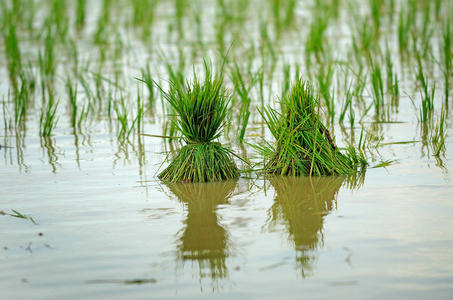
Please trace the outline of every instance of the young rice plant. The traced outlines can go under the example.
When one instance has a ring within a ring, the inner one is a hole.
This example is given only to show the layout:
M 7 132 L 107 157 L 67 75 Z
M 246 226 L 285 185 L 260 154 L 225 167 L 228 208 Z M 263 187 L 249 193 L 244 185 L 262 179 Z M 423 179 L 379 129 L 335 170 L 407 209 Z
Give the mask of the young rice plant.
M 233 152 L 215 141 L 219 136 L 227 116 L 230 97 L 227 91 L 222 87 L 223 79 L 221 75 L 212 75 L 211 69 L 205 62 L 205 82 L 200 82 L 195 73 L 193 82 L 184 84 L 176 80 L 171 80 L 168 94 L 162 91 L 165 98 L 172 107 L 177 116 L 175 125 L 182 135 L 186 144 L 176 154 L 167 168 L 157 176 L 162 180 L 168 182 L 207 182 L 218 181 L 236 178 L 239 176 L 239 171 L 232 159 Z
M 262 114 L 269 129 L 276 141 L 274 146 L 269 144 L 258 147 L 264 155 L 265 163 L 264 169 L 266 173 L 277 175 L 299 176 L 303 175 L 314 176 L 341 174 L 354 174 L 359 167 L 367 164 L 363 154 L 350 145 L 347 149 L 346 154 L 341 153 L 335 144 L 328 130 L 322 123 L 319 116 L 319 97 L 314 95 L 312 86 L 307 82 L 298 79 L 287 94 L 280 100 L 281 111 L 270 108 L 266 108 Z

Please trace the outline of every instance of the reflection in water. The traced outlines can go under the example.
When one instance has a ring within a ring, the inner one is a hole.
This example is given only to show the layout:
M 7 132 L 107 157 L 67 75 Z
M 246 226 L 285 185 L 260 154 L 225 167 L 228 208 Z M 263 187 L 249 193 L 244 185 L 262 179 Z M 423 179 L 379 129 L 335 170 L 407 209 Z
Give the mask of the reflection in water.
M 297 266 L 300 270 L 303 277 L 308 275 L 316 258 L 313 252 L 319 247 L 323 246 L 323 227 L 324 217 L 336 208 L 336 196 L 338 191 L 342 185 L 346 177 L 334 176 L 329 177 L 271 177 L 270 182 L 275 189 L 276 195 L 274 202 L 269 211 L 270 217 L 270 226 L 280 223 L 284 224 L 290 240 L 294 245 L 296 252 L 296 256 Z
M 219 224 L 218 217 L 216 212 L 218 205 L 227 204 L 237 184 L 237 180 L 219 182 L 209 183 L 190 183 L 168 184 L 168 187 L 187 208 L 187 217 L 184 222 L 185 226 L 179 233 L 177 252 L 177 257 L 183 266 L 186 262 L 190 262 L 198 264 L 199 274 L 200 278 L 209 277 L 213 280 L 224 278 L 228 275 L 226 263 L 226 259 L 229 254 L 229 239 L 227 230 Z
M 21 134 L 20 131 L 16 131 L 16 139 L 15 137 L 16 145 L 15 143 L 16 153 L 17 162 L 20 171 L 27 170 L 28 168 L 25 163 L 24 158 L 25 139 L 24 134 Z
M 56 173 L 58 167 L 60 166 L 58 162 L 58 157 L 55 145 L 55 141 L 53 138 L 49 137 L 41 137 L 41 147 L 47 154 L 49 166 L 50 164 L 53 173 Z
M 78 134 L 75 129 L 73 132 L 74 140 L 74 146 L 75 150 L 76 162 L 78 169 L 80 170 L 81 167 L 80 162 L 80 155 L 79 142 L 79 138 Z

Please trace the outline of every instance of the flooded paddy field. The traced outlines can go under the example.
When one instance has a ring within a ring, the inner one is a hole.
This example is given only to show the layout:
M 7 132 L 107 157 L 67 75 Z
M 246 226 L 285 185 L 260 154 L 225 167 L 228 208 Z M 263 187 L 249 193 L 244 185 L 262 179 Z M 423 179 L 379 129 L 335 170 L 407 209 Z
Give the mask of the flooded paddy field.
M 166 299 L 170 298 L 271 299 L 381 298 L 450 299 L 453 294 L 453 245 L 452 122 L 453 6 L 450 0 L 423 1 L 403 0 L 367 1 L 223 0 L 213 1 L 159 0 L 47 1 L 19 0 L 1 3 L 0 81 L 0 299 Z M 231 95 L 224 127 L 216 140 L 236 154 L 232 158 L 241 172 L 238 178 L 207 183 L 168 183 L 157 178 L 185 142 L 174 121 L 179 117 L 164 96 L 171 83 L 205 77 L 205 63 L 224 77 L 223 85 Z M 299 77 L 310 83 L 319 99 L 319 115 L 341 152 L 352 146 L 367 164 L 349 175 L 311 176 L 278 176 L 266 174 L 262 146 L 275 145 L 275 139 L 264 118 L 266 109 L 278 109 Z

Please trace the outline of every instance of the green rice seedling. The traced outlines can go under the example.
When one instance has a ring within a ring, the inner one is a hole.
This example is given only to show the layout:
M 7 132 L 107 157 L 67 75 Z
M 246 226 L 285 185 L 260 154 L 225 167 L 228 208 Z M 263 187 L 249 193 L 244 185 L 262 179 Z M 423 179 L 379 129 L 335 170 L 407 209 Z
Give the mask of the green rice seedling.
M 155 99 L 154 88 L 154 84 L 153 77 L 152 77 L 149 65 L 145 66 L 147 67 L 141 69 L 141 74 L 142 78 L 138 80 L 144 82 L 148 91 L 148 105 L 151 110 L 154 106 Z
M 277 33 L 277 35 L 279 35 L 281 31 L 282 23 L 281 17 L 282 18 L 281 14 L 281 10 L 283 10 L 282 3 L 284 1 L 278 0 L 270 0 L 270 2 L 271 10 L 273 14 L 273 18 L 275 30 Z
M 423 24 L 420 36 L 420 40 L 422 45 L 423 53 L 424 58 L 430 58 L 432 55 L 432 51 L 433 51 L 432 47 L 433 43 L 432 40 L 435 30 L 436 30 L 433 25 L 435 24 L 431 18 L 431 9 L 424 9 L 423 12 Z M 427 6 L 431 8 L 431 5 Z
M 276 61 L 276 52 L 274 48 L 275 43 L 272 39 L 269 33 L 268 26 L 267 28 L 267 23 L 261 20 L 260 23 L 260 28 L 261 46 L 261 50 L 263 58 L 263 59 L 269 54 L 271 57 L 271 61 L 274 62 Z
M 26 87 L 22 84 L 20 89 L 19 92 L 14 95 L 14 123 L 16 128 L 17 128 L 22 124 L 25 119 L 27 110 L 27 103 L 29 99 L 28 94 Z
M 290 64 L 284 64 L 283 69 L 283 76 L 284 80 L 283 80 L 281 97 L 283 98 L 287 93 L 289 91 L 291 78 L 291 68 Z
M 77 101 L 77 84 L 73 85 L 70 78 L 68 77 L 66 81 L 66 87 L 69 99 L 70 104 L 71 122 L 72 127 L 75 129 L 77 124 L 77 114 L 78 110 Z
M 98 45 L 104 45 L 107 44 L 108 39 L 107 41 L 108 36 L 107 32 L 111 19 L 112 0 L 103 0 L 102 5 L 100 16 L 99 16 L 96 29 L 94 36 L 94 43 Z M 102 52 L 105 48 L 101 46 L 100 49 Z
M 215 34 L 217 43 L 217 47 L 221 53 L 225 53 L 225 34 L 232 17 L 232 13 L 228 9 L 224 0 L 217 0 L 216 7 L 216 21 L 214 27 L 215 25 Z
M 255 75 L 258 82 L 259 92 L 259 96 L 262 110 L 264 107 L 265 100 L 264 97 L 264 69 L 262 66 L 256 73 L 256 75 Z
M 105 93 L 105 89 L 103 83 L 103 77 L 100 71 L 98 73 L 94 74 L 95 87 L 95 91 L 94 98 L 100 105 L 102 102 L 102 100 Z
M 437 20 L 441 19 L 440 18 L 441 13 L 442 5 L 445 4 L 443 0 L 434 0 L 434 12 L 436 19 Z M 448 5 L 447 6 L 448 8 Z
M 320 93 L 326 104 L 327 110 L 331 124 L 335 123 L 334 122 L 335 114 L 335 105 L 334 96 L 332 90 L 332 83 L 334 72 L 333 63 L 329 61 L 328 65 L 321 65 L 317 76 L 319 87 Z
M 435 88 L 435 84 L 430 90 L 427 82 L 426 81 L 422 88 L 422 92 L 420 94 L 422 101 L 420 109 L 420 121 L 422 122 L 426 122 L 431 119 L 431 116 L 434 109 L 434 102 Z
M 79 70 L 82 68 L 77 67 L 78 72 L 76 74 L 77 79 L 80 84 L 82 87 L 85 94 L 85 96 L 90 103 L 93 98 L 94 100 L 94 95 L 91 89 L 88 79 L 86 78 L 85 77 L 84 73 Z
M 376 33 L 379 33 L 381 25 L 382 16 L 383 10 L 385 3 L 384 1 L 376 0 L 371 0 L 369 1 L 370 5 L 371 17 L 373 21 L 374 29 Z
M 133 0 L 131 1 L 132 11 L 132 22 L 134 26 L 145 25 L 143 24 L 149 25 L 152 20 L 154 17 L 154 13 L 155 5 L 157 4 L 155 0 Z
M 18 1 L 13 1 L 12 9 L 13 9 L 16 22 L 17 25 L 26 29 L 30 35 L 30 37 L 33 37 L 36 23 L 36 17 L 38 14 L 38 10 L 41 3 L 31 0 L 22 0 Z M 6 2 L 8 1 L 3 1 Z
M 178 34 L 178 37 L 181 41 L 184 37 L 183 22 L 183 19 L 186 14 L 188 4 L 187 0 L 174 0 L 175 2 L 175 10 L 176 26 Z
M 75 25 L 78 31 L 82 30 L 85 25 L 86 17 L 86 0 L 77 0 L 76 5 L 76 12 Z
M 45 137 L 49 137 L 56 126 L 58 121 L 58 119 L 56 116 L 57 109 L 58 105 L 58 102 L 55 103 L 52 98 L 49 98 L 46 105 L 45 106 L 41 112 L 40 119 L 40 136 Z
M 445 152 L 446 148 L 445 144 L 446 136 L 446 120 L 447 112 L 444 108 L 444 106 L 442 106 L 440 117 L 438 121 L 434 130 L 434 133 L 431 138 L 432 145 L 433 151 L 433 155 L 438 157 L 439 156 L 441 152 Z
M 351 111 L 353 111 L 352 106 L 353 95 L 351 90 L 351 86 L 349 86 L 345 96 L 345 100 L 341 109 L 339 119 L 339 123 L 343 125 L 344 119 L 349 108 L 350 116 L 350 123 L 351 121 Z M 352 118 L 354 116 L 352 112 Z M 352 119 L 352 124 L 354 122 Z
M 5 15 L 6 23 L 6 27 L 3 31 L 3 36 L 4 40 L 5 50 L 6 59 L 8 64 L 8 68 L 10 81 L 14 91 L 17 92 L 18 88 L 18 78 L 20 73 L 22 69 L 22 64 L 21 53 L 19 43 L 16 32 L 16 28 L 15 23 L 12 17 L 11 12 L 4 8 L 3 14 Z
M 349 117 L 349 123 L 351 130 L 354 128 L 355 120 L 355 111 L 353 106 L 354 92 L 349 88 L 346 94 L 346 100 L 345 102 L 347 103 L 349 110 L 348 119 Z
M 398 76 L 397 72 L 394 72 L 394 67 L 392 59 L 388 46 L 387 44 L 386 51 L 385 59 L 386 65 L 386 74 L 387 90 L 391 92 L 392 98 L 392 106 L 397 107 L 399 103 L 399 83 Z
M 444 98 L 447 110 L 448 110 L 449 99 L 450 87 L 450 83 L 452 76 L 453 68 L 453 62 L 452 55 L 453 51 L 451 39 L 451 28 L 449 18 L 444 27 L 442 36 L 443 40 L 442 47 L 444 64 L 443 62 L 444 86 Z
M 10 109 L 8 104 L 7 106 L 7 99 L 2 99 L 2 104 L 3 122 L 4 134 L 5 138 L 8 136 L 8 132 L 13 128 L 12 123 L 12 119 L 10 115 Z
M 314 3 L 314 14 L 317 14 L 324 13 L 330 17 L 328 18 L 332 18 L 337 19 L 339 15 L 340 7 L 342 3 L 342 1 L 338 0 L 315 0 Z
M 382 117 L 384 106 L 384 87 L 382 73 L 379 63 L 374 62 L 370 56 L 369 60 L 371 72 L 371 80 L 373 95 L 373 100 L 376 118 L 379 119 Z
M 177 113 L 175 113 L 173 108 L 171 105 L 167 106 L 165 104 L 169 102 L 165 100 L 165 95 L 164 90 L 160 89 L 161 94 L 162 106 L 162 111 L 167 113 L 169 120 L 165 123 L 164 132 L 164 136 L 168 136 L 167 140 L 171 143 L 175 140 L 172 138 L 177 136 L 179 132 L 176 121 Z M 181 54 L 177 69 L 174 69 L 171 63 L 163 55 L 161 58 L 165 65 L 169 78 L 169 82 L 176 82 L 183 87 L 185 83 L 184 68 L 185 70 L 185 62 L 183 57 Z
M 368 18 L 358 16 L 354 23 L 355 27 L 353 30 L 353 36 L 352 34 L 353 43 L 356 59 L 358 62 L 369 55 L 371 55 L 371 52 L 378 49 L 378 44 L 379 36 L 377 31 L 373 27 L 370 23 Z
M 169 182 L 200 182 L 219 181 L 239 177 L 239 171 L 232 159 L 232 151 L 224 147 L 219 143 L 213 141 L 220 136 L 221 130 L 225 124 L 230 98 L 227 91 L 222 86 L 223 80 L 221 75 L 212 75 L 211 68 L 205 62 L 205 81 L 201 83 L 194 72 L 194 78 L 192 83 L 188 82 L 184 85 L 177 81 L 170 81 L 170 87 L 169 92 L 163 92 L 166 99 L 177 115 L 177 119 L 173 121 L 178 130 L 183 136 L 186 145 L 179 149 L 167 168 L 158 175 L 161 180 Z
M 420 109 L 420 122 L 427 122 L 431 117 L 434 107 L 435 85 L 430 89 L 428 80 L 425 76 L 423 70 L 423 66 L 420 55 L 417 54 L 418 71 L 417 78 L 420 83 L 422 91 L 420 93 L 422 101 Z
M 407 6 L 401 6 L 398 21 L 398 25 L 397 29 L 398 41 L 399 50 L 402 57 L 405 58 L 410 48 L 411 37 L 411 33 L 414 29 L 416 19 L 417 20 L 416 14 L 417 14 L 416 1 L 407 1 Z
M 283 29 L 287 29 L 294 22 L 295 16 L 295 10 L 297 2 L 296 0 L 290 0 L 286 1 L 278 0 L 270 0 L 270 7 L 273 15 L 273 19 L 275 31 L 279 37 L 283 30 Z
M 40 71 L 43 82 L 49 87 L 54 81 L 54 77 L 56 68 L 55 53 L 55 34 L 52 28 L 52 26 L 49 20 L 47 20 L 48 24 L 47 24 L 45 29 L 44 48 L 42 52 L 40 51 L 38 56 L 39 62 Z
M 394 0 L 389 0 L 388 7 L 388 14 L 390 26 L 394 24 L 394 18 L 396 10 L 396 1 Z
M 243 142 L 247 125 L 250 117 L 251 112 L 250 111 L 251 99 L 249 95 L 250 91 L 253 87 L 256 82 L 252 77 L 252 82 L 250 82 L 247 87 L 243 77 L 240 69 L 236 61 L 231 69 L 231 74 L 230 72 L 231 79 L 234 85 L 234 90 L 235 94 L 239 97 L 240 101 L 240 109 L 237 122 L 241 124 L 239 133 L 238 140 L 241 144 Z
M 140 90 L 141 89 L 137 88 L 137 101 L 136 99 L 137 106 L 136 110 L 137 110 L 136 114 L 137 114 L 135 118 L 133 123 L 136 125 L 137 131 L 138 132 L 140 133 L 141 132 L 143 127 L 144 107 L 143 101 L 141 95 Z
M 36 225 L 38 224 L 34 219 L 32 216 L 26 215 L 21 213 L 16 210 L 12 209 L 12 213 L 8 213 L 0 210 L 0 215 L 8 215 L 12 217 L 19 218 L 31 221 L 34 225 Z
M 117 120 L 119 124 L 119 128 L 117 134 L 117 138 L 121 140 L 124 140 L 128 135 L 129 130 L 128 113 L 127 107 L 124 96 L 121 96 L 121 97 L 120 101 L 115 101 L 114 104 L 114 110 L 116 114 Z
M 151 38 L 151 33 L 152 25 L 155 19 L 156 8 L 158 1 L 156 0 L 131 0 L 132 12 L 132 23 L 135 28 L 140 30 L 142 39 L 147 41 Z
M 319 17 L 315 17 L 310 25 L 309 31 L 305 45 L 305 58 L 307 66 L 311 65 L 312 56 L 314 56 L 318 62 L 324 56 L 326 51 L 329 47 L 327 44 L 327 40 L 325 37 L 325 33 L 328 27 L 328 17 L 323 14 L 320 14 Z
M 20 86 L 18 91 L 13 94 L 14 112 L 14 123 L 16 129 L 22 127 L 26 118 L 28 108 L 32 105 L 33 96 L 35 88 L 36 83 L 33 72 L 29 69 L 24 67 L 20 74 Z
M 52 5 L 50 9 L 51 14 L 49 16 L 48 20 L 55 28 L 60 40 L 65 41 L 66 37 L 69 30 L 69 17 L 67 12 L 68 4 L 67 0 L 53 0 Z
M 201 1 L 193 1 L 193 3 L 192 7 L 195 26 L 196 37 L 197 43 L 198 48 L 203 49 L 203 27 L 202 23 L 203 7 Z M 194 51 L 196 51 L 195 48 L 194 46 Z
M 285 15 L 284 24 L 286 28 L 293 24 L 295 19 L 296 14 L 295 13 L 297 4 L 297 0 L 288 0 L 290 1 L 285 1 L 286 7 L 285 11 Z
M 334 143 L 333 139 L 328 130 L 322 123 L 319 116 L 319 97 L 314 94 L 312 86 L 299 78 L 293 86 L 287 96 L 280 100 L 281 112 L 271 108 L 265 108 L 262 114 L 268 128 L 276 141 L 275 146 L 267 144 L 259 146 L 260 152 L 264 155 L 265 163 L 264 169 L 267 173 L 278 175 L 301 176 L 301 175 L 316 176 L 340 174 L 354 174 L 360 166 L 365 164 L 365 160 L 356 160 L 350 155 L 356 151 L 351 145 L 346 154 L 341 153 L 339 149 Z
M 69 99 L 70 105 L 70 119 L 71 125 L 74 131 L 75 132 L 79 131 L 80 133 L 82 127 L 82 123 L 86 118 L 91 107 L 90 103 L 89 101 L 87 106 L 84 104 L 81 108 L 77 101 L 78 90 L 77 81 L 74 85 L 69 77 L 68 77 L 66 81 L 66 87 Z

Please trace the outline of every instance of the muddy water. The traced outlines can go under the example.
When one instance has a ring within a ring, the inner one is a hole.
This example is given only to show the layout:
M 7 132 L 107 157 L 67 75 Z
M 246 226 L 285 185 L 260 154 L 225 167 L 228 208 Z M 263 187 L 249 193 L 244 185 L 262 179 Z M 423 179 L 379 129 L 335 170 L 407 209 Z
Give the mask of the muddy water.
M 159 165 L 148 167 L 150 180 L 140 175 L 137 159 L 113 163 L 115 155 L 110 144 L 93 138 L 94 147 L 85 146 L 79 149 L 84 158 L 77 169 L 73 146 L 64 137 L 56 137 L 57 172 L 53 173 L 46 157 L 34 151 L 32 143 L 24 158 L 27 172 L 18 172 L 16 164 L 1 167 L 2 188 L 0 192 L 2 210 L 7 213 L 14 209 L 33 218 L 37 222 L 1 214 L 0 286 L 2 299 L 21 298 L 47 299 L 52 298 L 134 298 L 138 299 L 175 297 L 196 299 L 206 297 L 245 299 L 274 299 L 283 295 L 288 299 L 299 299 L 302 294 L 309 294 L 310 298 L 345 297 L 358 299 L 384 297 L 425 299 L 429 296 L 447 299 L 452 294 L 453 275 L 453 205 L 452 201 L 453 189 L 448 172 L 419 159 L 416 145 L 394 146 L 394 150 L 407 155 L 400 163 L 387 168 L 369 169 L 365 177 L 354 182 L 345 177 L 244 179 L 212 184 L 163 184 L 151 178 Z M 14 149 L 2 149 L 5 155 Z M 157 156 L 148 150 L 149 157 Z
M 365 109 L 356 108 L 356 123 L 353 128 L 334 126 L 333 131 L 340 146 L 351 139 L 357 142 L 362 126 L 382 139 L 383 146 L 370 151 L 370 169 L 355 178 L 336 177 L 322 178 L 268 178 L 247 173 L 235 181 L 206 184 L 164 184 L 156 178 L 169 147 L 158 138 L 134 137 L 128 142 L 117 141 L 117 118 L 107 116 L 106 103 L 96 107 L 77 134 L 71 126 L 64 87 L 67 67 L 73 59 L 64 50 L 58 54 L 56 93 L 60 95 L 59 122 L 50 138 L 39 138 L 40 90 L 29 110 L 25 130 L 20 136 L 4 127 L 4 113 L 0 117 L 0 299 L 159 299 L 172 298 L 195 299 L 207 298 L 232 299 L 322 299 L 337 298 L 360 299 L 392 298 L 401 299 L 452 299 L 453 291 L 453 189 L 451 174 L 453 170 L 452 134 L 448 131 L 445 154 L 436 159 L 429 147 L 429 135 L 418 121 L 420 96 L 413 77 L 414 68 L 399 67 L 401 95 L 398 109 L 389 117 L 394 123 L 374 123 L 372 111 L 358 123 L 372 99 L 368 88 L 364 97 Z M 118 71 L 130 110 L 134 111 L 139 70 L 149 62 L 157 74 L 155 79 L 165 85 L 167 78 L 164 63 L 176 64 L 178 53 L 186 52 L 186 72 L 190 74 L 193 64 L 201 65 L 201 55 L 216 52 L 213 2 L 206 6 L 203 17 L 205 50 L 193 49 L 194 21 L 187 16 L 184 22 L 190 32 L 182 43 L 175 32 L 167 32 L 171 21 L 172 5 L 161 5 L 151 45 L 134 41 L 134 36 L 124 35 L 120 50 L 119 58 L 108 52 L 106 61 L 98 62 L 101 50 L 91 43 L 102 2 L 92 1 L 86 29 L 77 38 L 82 68 L 92 59 L 92 72 L 101 72 L 112 81 Z M 285 62 L 297 62 L 304 66 L 303 49 L 310 22 L 310 2 L 301 2 L 296 12 L 300 31 L 291 31 L 281 37 L 274 78 L 265 78 L 264 91 L 265 104 L 273 104 L 283 87 L 281 65 Z M 347 57 L 350 34 L 346 12 L 342 11 L 340 18 L 327 33 L 339 58 Z M 264 131 L 262 119 L 256 109 L 261 104 L 256 85 L 252 93 L 252 113 L 245 140 L 255 144 Z M 166 117 L 164 105 L 157 98 L 154 113 L 146 113 L 143 132 L 162 135 Z M 242 58 L 252 47 L 249 41 L 260 37 L 260 23 L 250 17 L 251 36 L 245 36 L 230 56 Z M 252 147 L 236 145 L 236 115 L 231 130 L 221 138 L 239 154 L 258 162 Z M 38 47 L 33 42 L 27 43 L 28 34 L 21 34 L 23 56 L 37 66 Z M 435 102 L 434 121 L 438 116 L 442 102 L 442 72 L 434 67 L 432 77 L 438 84 Z M 8 98 L 9 83 L 4 79 L 0 84 L 0 96 L 5 107 L 13 107 Z M 1 52 L 0 78 L 8 78 L 7 64 Z M 87 95 L 79 84 L 79 103 L 87 103 Z M 383 160 L 393 162 L 387 168 L 371 168 Z M 93 93 L 95 84 L 90 72 L 86 76 Z M 304 78 L 312 78 L 308 69 L 303 67 L 301 71 Z M 248 13 L 257 5 L 262 10 L 261 1 L 253 1 Z M 254 66 L 260 68 L 261 58 L 258 53 Z M 161 62 L 159 50 L 170 56 Z M 115 90 L 112 84 L 104 82 L 103 88 Z M 390 42 L 391 51 L 397 53 L 397 45 Z M 450 111 L 447 128 L 453 127 Z M 342 104 L 336 105 L 337 117 Z M 227 78 L 226 84 L 231 90 L 232 84 Z M 406 144 L 387 143 L 413 141 Z

